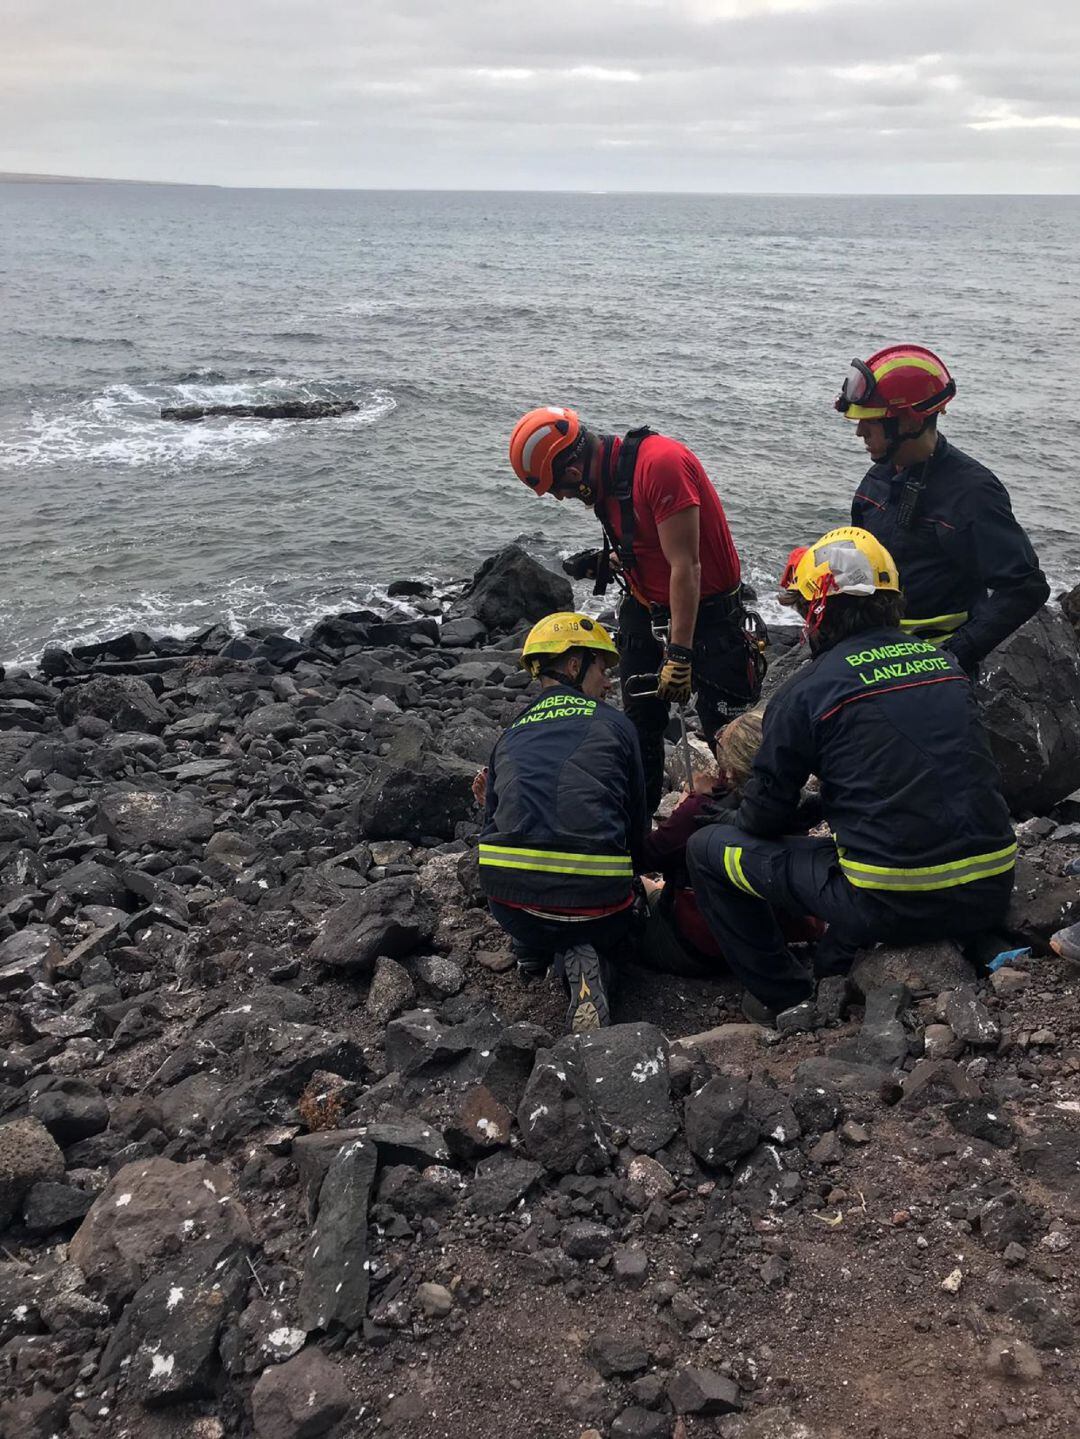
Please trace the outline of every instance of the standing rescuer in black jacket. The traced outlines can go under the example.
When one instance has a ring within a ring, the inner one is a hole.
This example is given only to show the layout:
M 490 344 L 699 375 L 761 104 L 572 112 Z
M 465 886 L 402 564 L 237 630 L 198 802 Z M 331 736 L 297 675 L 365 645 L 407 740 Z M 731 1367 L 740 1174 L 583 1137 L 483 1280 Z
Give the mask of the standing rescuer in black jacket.
M 904 630 L 937 641 L 952 652 L 967 672 L 1040 608 L 1050 592 L 1029 539 L 1013 515 L 1007 491 L 991 471 L 950 444 L 937 430 L 937 417 L 956 394 L 956 386 L 944 363 L 930 350 L 903 343 L 882 349 L 865 363 L 853 359 L 835 408 L 855 422 L 873 463 L 853 499 L 851 523 L 872 533 L 891 553 L 897 565 L 906 602 Z
M 553 962 L 570 990 L 569 1029 L 591 1030 L 611 1022 L 604 962 L 627 942 L 632 921 L 633 882 L 647 828 L 643 766 L 636 731 L 625 714 L 602 701 L 612 685 L 607 671 L 619 654 L 606 629 L 588 616 L 562 611 L 537 622 L 525 641 L 520 662 L 541 682 L 541 692 L 499 737 L 489 761 L 483 798 L 485 812 L 479 847 L 479 878 L 494 917 L 513 940 L 520 967 L 527 973 L 545 970 Z
M 831 926 L 824 942 L 842 950 L 886 939 L 897 941 L 969 936 L 991 928 L 1004 917 L 1013 883 L 1016 841 L 968 680 L 954 656 L 900 628 L 903 604 L 894 560 L 871 534 L 847 526 L 824 535 L 800 560 L 793 585 L 815 657 L 772 697 L 765 711 L 762 743 L 733 824 L 709 826 L 691 839 L 687 853 L 698 902 L 733 971 L 749 991 L 746 1013 L 764 1021 L 813 994 L 813 977 L 786 947 L 774 909 L 818 916 Z M 790 838 L 802 787 L 811 773 L 817 776 L 832 839 Z

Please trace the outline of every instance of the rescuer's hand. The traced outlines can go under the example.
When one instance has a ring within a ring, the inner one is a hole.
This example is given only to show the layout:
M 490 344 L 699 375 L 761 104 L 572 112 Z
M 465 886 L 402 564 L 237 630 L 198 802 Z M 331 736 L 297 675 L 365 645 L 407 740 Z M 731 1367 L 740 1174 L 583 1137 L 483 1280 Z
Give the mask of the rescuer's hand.
M 485 806 L 488 775 L 488 770 L 484 766 L 474 777 L 471 788 L 476 803 L 481 807 Z
M 682 705 L 690 700 L 692 687 L 692 651 L 681 646 L 669 644 L 666 649 L 664 661 L 659 674 L 657 693 L 659 698 Z

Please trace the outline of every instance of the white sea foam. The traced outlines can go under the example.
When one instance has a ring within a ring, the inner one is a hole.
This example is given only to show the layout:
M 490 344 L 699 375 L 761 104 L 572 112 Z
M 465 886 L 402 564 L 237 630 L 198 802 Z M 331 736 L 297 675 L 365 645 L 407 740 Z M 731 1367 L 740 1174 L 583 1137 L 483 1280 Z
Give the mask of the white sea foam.
M 72 464 L 112 470 L 158 467 L 166 471 L 242 464 L 247 453 L 269 445 L 293 433 L 298 425 L 312 424 L 352 427 L 371 425 L 397 408 L 395 398 L 383 389 L 357 393 L 354 387 L 279 377 L 237 381 L 184 380 L 173 384 L 113 385 L 94 395 L 56 406 L 32 406 L 25 424 L 0 435 L 0 469 L 44 469 Z M 341 418 L 311 422 L 216 417 L 199 422 L 187 423 L 160 419 L 160 410 L 167 406 L 261 404 L 293 400 L 307 400 L 354 399 L 361 408 Z
M 142 631 L 154 638 L 169 635 L 183 639 L 218 622 L 237 635 L 253 624 L 279 628 L 290 637 L 297 638 L 324 615 L 365 609 L 413 613 L 406 599 L 390 599 L 382 586 L 328 576 L 323 578 L 289 573 L 271 576 L 264 580 L 238 576 L 214 592 L 183 596 L 165 591 L 146 591 L 122 603 L 57 616 L 50 622 L 47 639 L 34 635 L 14 652 L 0 647 L 0 664 L 34 666 L 45 643 L 65 648 L 98 642 L 130 630 Z M 17 629 L 0 602 L 0 635 Z

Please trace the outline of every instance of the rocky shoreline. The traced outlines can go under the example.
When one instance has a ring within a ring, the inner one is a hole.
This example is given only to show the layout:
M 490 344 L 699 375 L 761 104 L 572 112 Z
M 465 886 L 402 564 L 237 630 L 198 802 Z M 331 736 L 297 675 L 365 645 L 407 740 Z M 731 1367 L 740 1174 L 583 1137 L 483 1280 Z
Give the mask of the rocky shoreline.
M 896 1439 L 905 1434 L 1067 1436 L 1080 1430 L 1077 1233 L 1080 1222 L 1080 972 L 1048 952 L 1048 937 L 1080 912 L 1080 667 L 1077 594 L 1025 626 L 986 667 L 981 697 L 1023 848 L 1009 930 L 1016 957 L 981 974 L 949 943 L 865 954 L 849 981 L 828 981 L 799 1029 L 777 1035 L 739 1021 L 733 984 L 627 971 L 612 1031 L 561 1039 L 562 998 L 552 986 L 522 986 L 476 886 L 473 775 L 528 685 L 515 657 L 527 619 L 571 603 L 570 585 L 511 548 L 490 559 L 464 593 L 441 595 L 417 581 L 390 586 L 400 611 L 329 616 L 299 642 L 268 630 L 157 641 L 138 634 L 43 657 L 40 675 L 0 677 L 0 1434 L 305 1439 L 322 1434 L 620 1439 Z

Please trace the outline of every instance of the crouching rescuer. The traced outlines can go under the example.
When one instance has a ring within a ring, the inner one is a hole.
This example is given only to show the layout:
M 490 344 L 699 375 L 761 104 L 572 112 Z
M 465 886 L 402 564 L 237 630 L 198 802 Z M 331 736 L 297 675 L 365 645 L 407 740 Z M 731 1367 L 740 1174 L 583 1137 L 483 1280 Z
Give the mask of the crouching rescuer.
M 687 857 L 699 904 L 731 967 L 748 991 L 745 1013 L 764 1022 L 813 994 L 813 977 L 786 946 L 775 911 L 818 916 L 830 925 L 822 944 L 840 955 L 874 942 L 969 937 L 1002 921 L 1013 885 L 1016 845 L 992 756 L 977 714 L 971 686 L 956 656 L 900 629 L 903 601 L 893 558 L 870 533 L 848 526 L 827 533 L 799 559 L 792 585 L 814 658 L 774 695 L 765 712 L 762 743 L 733 823 L 712 825 L 691 838 Z M 811 774 L 819 778 L 822 804 L 833 838 L 792 838 L 801 788 Z
M 565 612 L 550 615 L 533 626 L 522 649 L 521 664 L 540 680 L 540 693 L 500 736 L 489 760 L 479 852 L 480 880 L 494 917 L 512 939 L 522 972 L 540 974 L 552 966 L 570 989 L 568 1027 L 575 1032 L 610 1024 L 607 970 L 611 957 L 627 945 L 633 918 L 634 874 L 647 826 L 643 767 L 635 727 L 625 715 L 603 701 L 612 686 L 608 671 L 619 655 L 606 628 L 582 613 Z

